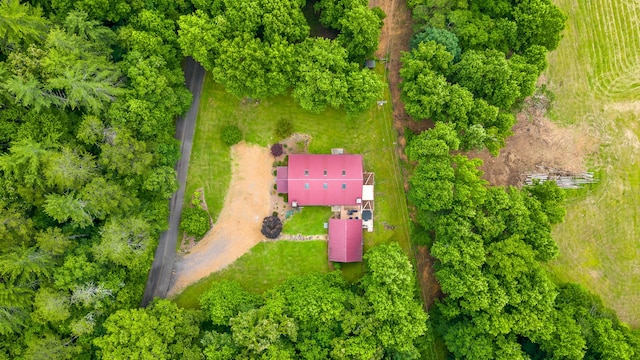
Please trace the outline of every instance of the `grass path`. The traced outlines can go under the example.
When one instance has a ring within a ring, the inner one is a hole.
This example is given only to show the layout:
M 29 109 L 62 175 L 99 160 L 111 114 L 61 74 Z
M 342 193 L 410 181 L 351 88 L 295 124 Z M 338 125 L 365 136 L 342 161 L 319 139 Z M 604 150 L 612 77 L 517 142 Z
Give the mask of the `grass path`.
M 550 89 L 557 95 L 551 116 L 561 123 L 587 125 L 589 130 L 601 143 L 599 154 L 590 160 L 589 167 L 597 172 L 602 183 L 592 189 L 575 195 L 569 200 L 565 222 L 554 229 L 554 236 L 560 247 L 561 255 L 550 267 L 560 280 L 578 282 L 602 296 L 606 305 L 616 310 L 622 321 L 634 327 L 640 327 L 640 234 L 640 172 L 637 167 L 640 159 L 639 124 L 640 108 L 640 9 L 637 2 L 626 0 L 593 0 L 589 1 L 555 0 L 556 4 L 569 16 L 565 33 L 558 49 L 549 56 L 550 66 L 546 73 Z

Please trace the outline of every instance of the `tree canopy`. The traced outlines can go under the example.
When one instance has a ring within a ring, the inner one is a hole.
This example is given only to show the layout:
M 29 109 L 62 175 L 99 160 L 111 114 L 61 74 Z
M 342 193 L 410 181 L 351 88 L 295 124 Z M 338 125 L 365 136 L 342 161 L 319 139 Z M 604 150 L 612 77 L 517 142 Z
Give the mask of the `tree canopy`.
M 437 303 L 434 316 L 436 329 L 443 337 L 449 351 L 457 358 L 564 358 L 601 357 L 607 350 L 617 358 L 630 358 L 640 353 L 638 335 L 619 323 L 616 317 L 605 309 L 599 300 L 576 285 L 555 283 L 542 264 L 557 257 L 558 248 L 551 235 L 552 225 L 561 222 L 564 216 L 563 201 L 564 193 L 552 181 L 519 189 L 513 188 L 489 187 L 478 169 L 482 162 L 450 153 L 457 150 L 460 140 L 451 124 L 437 123 L 435 127 L 412 138 L 407 147 L 407 154 L 417 164 L 410 179 L 408 198 L 416 208 L 416 221 L 432 236 L 430 252 L 436 260 L 435 273 L 445 297 Z M 597 310 L 588 315 L 573 306 Z
M 497 154 L 515 121 L 510 111 L 526 97 L 533 94 L 537 78 L 546 67 L 545 52 L 556 48 L 560 39 L 566 16 L 548 0 L 521 1 L 446 1 L 414 0 L 408 2 L 416 22 L 416 31 L 411 40 L 411 51 L 402 55 L 401 82 L 401 94 L 408 114 L 417 120 L 429 119 L 436 122 L 450 122 L 455 124 L 462 142 L 462 149 L 486 148 L 493 154 Z
M 104 324 L 105 334 L 93 341 L 101 350 L 101 357 L 108 359 L 126 358 L 131 359 L 200 359 L 200 351 L 196 342 L 199 336 L 201 318 L 197 312 L 178 308 L 174 303 L 167 300 L 157 300 L 148 307 L 144 309 L 119 310 L 109 316 Z
M 220 359 L 274 357 L 321 359 L 367 358 L 371 359 L 394 358 L 418 359 L 417 343 L 427 330 L 426 325 L 427 317 L 419 302 L 414 296 L 416 287 L 412 267 L 404 253 L 396 243 L 374 247 L 365 254 L 367 270 L 365 275 L 356 286 L 349 286 L 339 272 L 324 274 L 309 274 L 290 279 L 268 291 L 260 298 L 245 291 L 235 282 L 222 282 L 211 287 L 200 299 L 202 307 L 212 323 L 220 327 L 208 332 L 203 336 L 204 352 L 206 359 Z
M 621 324 L 615 315 L 603 307 L 600 300 L 575 284 L 557 284 L 547 272 L 543 264 L 558 256 L 558 248 L 551 235 L 552 226 L 562 221 L 564 192 L 552 182 L 517 188 L 489 187 L 478 168 L 483 162 L 463 156 L 458 151 L 485 147 L 496 155 L 515 121 L 512 111 L 524 98 L 533 94 L 538 76 L 546 67 L 546 52 L 558 46 L 566 17 L 548 0 L 522 1 L 410 0 L 416 27 L 410 51 L 402 55 L 402 96 L 408 114 L 418 120 L 431 119 L 436 126 L 419 134 L 411 134 L 406 153 L 413 163 L 407 196 L 415 211 L 414 219 L 423 237 L 414 241 L 430 245 L 430 253 L 436 259 L 435 275 L 445 296 L 437 302 L 433 312 L 434 325 L 453 357 L 461 359 L 568 359 L 633 358 L 640 354 L 640 335 Z
M 158 236 L 167 226 L 168 212 L 167 201 L 177 187 L 174 166 L 179 154 L 174 125 L 175 117 L 184 113 L 192 99 L 184 84 L 175 18 L 187 8 L 184 3 L 155 1 L 152 11 L 140 3 L 125 1 L 106 4 L 89 1 L 44 3 L 35 0 L 30 4 L 4 0 L 0 5 L 0 21 L 3 30 L 0 63 L 2 114 L 0 118 L 0 243 L 0 334 L 0 358 L 46 358 L 65 359 L 88 358 L 95 355 L 94 338 L 101 336 L 108 317 L 119 309 L 125 312 L 139 305 Z
M 350 113 L 360 112 L 372 105 L 382 94 L 383 83 L 379 76 L 373 72 L 362 70 L 363 61 L 376 50 L 382 24 L 379 11 L 368 9 L 366 2 L 354 1 L 331 2 L 321 1 L 315 4 L 322 23 L 339 31 L 337 40 L 310 37 L 310 28 L 302 12 L 305 2 L 297 0 L 253 0 L 249 1 L 199 1 L 194 3 L 197 9 L 194 13 L 179 18 L 179 42 L 184 55 L 191 56 L 202 64 L 231 93 L 239 97 L 265 99 L 291 90 L 295 100 L 305 109 L 319 113 L 328 106 L 336 108 L 343 107 Z

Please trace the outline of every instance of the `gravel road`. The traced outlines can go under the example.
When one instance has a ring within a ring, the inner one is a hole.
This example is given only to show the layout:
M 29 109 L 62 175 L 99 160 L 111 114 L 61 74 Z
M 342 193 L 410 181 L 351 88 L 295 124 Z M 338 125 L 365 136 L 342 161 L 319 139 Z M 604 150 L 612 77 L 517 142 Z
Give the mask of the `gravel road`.
M 174 194 L 170 201 L 170 208 L 169 229 L 161 234 L 147 282 L 144 294 L 140 306 L 146 306 L 156 297 L 165 298 L 169 289 L 176 252 L 176 246 L 180 217 L 184 199 L 185 185 L 195 127 L 195 122 L 198 110 L 205 72 L 201 65 L 192 59 L 188 58 L 184 69 L 186 84 L 193 95 L 193 100 L 190 108 L 184 117 L 179 118 L 176 124 L 176 138 L 181 141 L 181 157 L 176 165 L 179 187 L 178 191 Z

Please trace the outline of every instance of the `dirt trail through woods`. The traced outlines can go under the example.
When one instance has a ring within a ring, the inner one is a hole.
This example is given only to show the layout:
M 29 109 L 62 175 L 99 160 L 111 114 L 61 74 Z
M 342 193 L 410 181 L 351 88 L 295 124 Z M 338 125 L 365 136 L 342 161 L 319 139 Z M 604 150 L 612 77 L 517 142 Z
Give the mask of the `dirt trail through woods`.
M 400 59 L 402 51 L 409 51 L 409 41 L 412 35 L 412 28 L 413 24 L 411 15 L 411 11 L 407 7 L 406 0 L 370 0 L 369 7 L 381 7 L 387 16 L 384 20 L 384 25 L 382 29 L 378 50 L 375 55 L 379 59 L 387 59 L 388 78 L 393 105 L 394 125 L 399 134 L 403 134 L 404 128 L 410 128 L 417 131 L 423 130 L 430 126 L 430 122 L 414 122 L 407 114 L 405 110 L 404 105 L 400 98 L 400 90 L 398 85 L 401 81 L 399 72 L 401 65 Z
M 410 10 L 406 7 L 406 0 L 370 0 L 369 7 L 381 7 L 386 15 L 381 34 L 378 50 L 375 55 L 379 59 L 387 59 L 387 74 L 393 106 L 394 127 L 398 135 L 398 156 L 405 160 L 404 151 L 404 129 L 408 128 L 414 131 L 419 132 L 431 126 L 431 121 L 414 122 L 407 114 L 400 96 L 399 84 L 401 81 L 399 72 L 401 65 L 400 59 L 402 51 L 409 51 L 409 41 L 412 35 L 412 19 Z M 418 271 L 417 271 L 426 307 L 430 307 L 441 294 L 439 285 L 435 278 L 433 266 L 434 260 L 424 246 L 414 250 Z M 406 178 L 407 174 L 403 172 L 405 185 L 407 186 Z
M 192 248 L 189 254 L 177 257 L 174 267 L 174 271 L 168 296 L 177 294 L 187 286 L 212 273 L 223 269 L 264 239 L 261 232 L 262 219 L 269 214 L 270 200 L 270 188 L 273 184 L 272 165 L 273 161 L 268 149 L 255 145 L 248 145 L 243 142 L 232 147 L 231 151 L 232 167 L 232 178 L 225 199 L 224 206 L 214 226 L 197 245 Z

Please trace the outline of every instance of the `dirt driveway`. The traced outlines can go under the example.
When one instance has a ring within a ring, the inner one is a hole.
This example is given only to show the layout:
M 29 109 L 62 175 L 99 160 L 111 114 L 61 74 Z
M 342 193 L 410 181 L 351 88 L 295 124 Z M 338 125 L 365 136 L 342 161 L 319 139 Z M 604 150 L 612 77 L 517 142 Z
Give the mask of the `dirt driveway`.
M 231 147 L 232 171 L 232 176 L 228 192 L 225 198 L 224 206 L 214 226 L 197 245 L 192 248 L 189 254 L 177 256 L 168 296 L 172 296 L 180 292 L 187 286 L 209 275 L 226 267 L 248 251 L 255 245 L 264 239 L 260 231 L 263 218 L 269 215 L 270 205 L 270 189 L 273 185 L 272 165 L 273 159 L 270 154 L 269 149 L 255 145 L 248 145 L 243 142 Z

